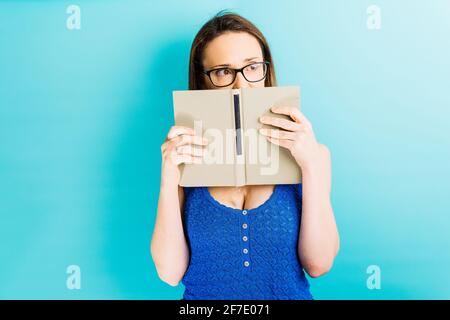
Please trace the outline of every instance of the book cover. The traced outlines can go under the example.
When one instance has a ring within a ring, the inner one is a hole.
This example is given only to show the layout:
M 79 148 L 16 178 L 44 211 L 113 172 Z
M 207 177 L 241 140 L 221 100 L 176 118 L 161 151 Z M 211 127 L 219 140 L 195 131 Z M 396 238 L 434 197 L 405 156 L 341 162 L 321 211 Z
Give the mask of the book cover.
M 300 109 L 300 88 L 296 86 L 280 87 L 174 91 L 173 95 L 175 124 L 193 128 L 196 135 L 207 137 L 209 142 L 202 163 L 198 164 L 182 164 L 180 168 L 181 172 L 180 186 L 235 186 L 269 184 L 292 184 L 301 182 L 301 170 L 287 149 L 271 143 L 257 131 L 262 127 L 279 129 L 259 122 L 259 116 L 267 115 L 289 119 L 288 116 L 272 113 L 269 109 L 274 106 L 293 106 Z

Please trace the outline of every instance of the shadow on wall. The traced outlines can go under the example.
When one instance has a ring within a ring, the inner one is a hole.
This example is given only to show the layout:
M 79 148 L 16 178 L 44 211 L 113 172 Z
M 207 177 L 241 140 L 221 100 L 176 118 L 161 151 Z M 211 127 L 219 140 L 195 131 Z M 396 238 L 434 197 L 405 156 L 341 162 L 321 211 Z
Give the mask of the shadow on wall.
M 117 147 L 110 159 L 110 179 L 108 183 L 109 192 L 105 204 L 104 230 L 105 240 L 103 249 L 104 259 L 111 285 L 118 290 L 119 297 L 127 299 L 177 299 L 182 293 L 182 286 L 175 289 L 159 280 L 150 253 L 150 243 L 155 220 L 159 193 L 161 158 L 160 147 L 173 123 L 172 100 L 172 91 L 188 89 L 188 65 L 191 40 L 188 36 L 177 38 L 163 44 L 150 60 L 148 68 L 143 67 L 146 75 L 140 75 L 144 80 L 139 85 L 139 95 L 123 101 L 129 111 L 123 121 L 123 129 L 117 142 Z

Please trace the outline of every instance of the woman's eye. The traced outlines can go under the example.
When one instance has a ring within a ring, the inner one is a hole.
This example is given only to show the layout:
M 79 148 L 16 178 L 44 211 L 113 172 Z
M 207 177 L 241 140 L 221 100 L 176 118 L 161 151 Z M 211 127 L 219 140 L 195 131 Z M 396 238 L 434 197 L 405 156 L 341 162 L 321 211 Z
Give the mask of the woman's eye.
M 219 77 L 221 77 L 229 75 L 232 72 L 228 69 L 217 69 L 219 70 L 214 70 L 214 74 Z
M 250 66 L 250 69 L 253 71 L 255 71 L 259 69 L 260 68 L 260 64 L 254 64 Z

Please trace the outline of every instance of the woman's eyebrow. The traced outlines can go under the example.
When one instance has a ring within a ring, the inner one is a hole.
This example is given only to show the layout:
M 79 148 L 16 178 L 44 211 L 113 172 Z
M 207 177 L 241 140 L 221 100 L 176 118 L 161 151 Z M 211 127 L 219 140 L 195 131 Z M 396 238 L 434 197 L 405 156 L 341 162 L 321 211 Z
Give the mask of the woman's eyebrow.
M 229 67 L 232 65 L 230 64 L 219 64 L 221 65 L 217 65 L 213 66 L 210 68 L 209 69 L 221 67 Z M 247 58 L 243 61 L 246 62 L 248 62 L 252 60 L 258 59 L 262 59 L 259 57 L 249 57 L 251 58 Z
M 257 59 L 260 59 L 260 57 L 250 57 L 252 58 L 248 58 L 243 61 L 247 61 L 245 62 L 249 61 Z

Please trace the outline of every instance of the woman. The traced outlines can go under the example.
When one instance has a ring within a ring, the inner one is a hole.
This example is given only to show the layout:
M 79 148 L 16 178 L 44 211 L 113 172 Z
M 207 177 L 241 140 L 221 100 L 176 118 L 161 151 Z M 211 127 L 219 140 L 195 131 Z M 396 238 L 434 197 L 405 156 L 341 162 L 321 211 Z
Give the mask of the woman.
M 162 147 L 162 172 L 157 216 L 151 246 L 151 252 L 159 277 L 168 284 L 175 286 L 181 281 L 186 286 L 183 299 L 313 299 L 303 269 L 312 277 L 318 277 L 328 272 L 339 249 L 339 237 L 330 200 L 331 182 L 331 162 L 329 149 L 316 141 L 311 124 L 299 110 L 294 108 L 281 107 L 271 112 L 289 115 L 292 121 L 266 117 L 260 119 L 261 123 L 273 125 L 280 130 L 260 130 L 262 134 L 271 142 L 289 150 L 302 172 L 302 184 L 288 185 L 249 185 L 241 187 L 195 187 L 183 188 L 178 185 L 180 178 L 179 164 L 200 162 L 207 141 L 195 135 L 192 128 L 172 126 Z M 274 66 L 268 44 L 261 32 L 249 21 L 238 15 L 230 13 L 219 13 L 202 27 L 194 39 L 191 50 L 189 69 L 189 89 L 207 89 L 276 86 Z

